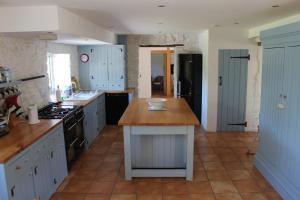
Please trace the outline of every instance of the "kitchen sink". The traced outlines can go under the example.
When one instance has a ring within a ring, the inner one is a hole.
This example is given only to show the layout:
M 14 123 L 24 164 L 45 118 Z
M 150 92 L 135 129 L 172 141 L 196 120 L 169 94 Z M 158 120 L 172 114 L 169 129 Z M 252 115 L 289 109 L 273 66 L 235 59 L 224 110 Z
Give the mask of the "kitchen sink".
M 98 92 L 96 91 L 81 91 L 79 92 L 74 94 L 66 99 L 67 100 L 88 100 L 92 98 L 98 94 Z

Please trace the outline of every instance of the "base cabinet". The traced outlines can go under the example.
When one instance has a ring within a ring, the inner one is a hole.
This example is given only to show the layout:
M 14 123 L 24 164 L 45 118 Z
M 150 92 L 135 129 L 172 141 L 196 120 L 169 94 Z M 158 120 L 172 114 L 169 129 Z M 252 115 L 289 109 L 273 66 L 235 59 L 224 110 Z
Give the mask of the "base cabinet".
M 66 157 L 63 132 L 63 127 L 61 125 L 42 138 L 22 152 L 17 155 L 6 163 L 0 165 L 0 200 L 31 200 L 35 199 L 44 200 L 48 200 L 67 175 L 68 174 L 67 169 Z
M 106 124 L 105 115 L 105 96 L 106 95 L 102 94 L 95 100 L 85 107 L 84 108 L 85 117 L 84 122 L 84 131 L 86 142 L 86 148 L 89 148 L 90 146 L 103 128 Z

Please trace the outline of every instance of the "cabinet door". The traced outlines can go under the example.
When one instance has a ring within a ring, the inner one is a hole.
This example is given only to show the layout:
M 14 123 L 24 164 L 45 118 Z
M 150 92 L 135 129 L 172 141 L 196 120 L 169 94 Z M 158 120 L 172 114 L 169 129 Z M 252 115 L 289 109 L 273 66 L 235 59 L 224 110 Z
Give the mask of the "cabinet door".
M 98 125 L 98 133 L 104 128 L 106 120 L 105 117 L 105 96 L 104 94 L 99 97 L 98 98 L 98 103 L 97 107 L 98 113 L 97 111 Z
M 283 99 L 283 103 L 285 108 L 281 110 L 281 119 L 280 123 L 282 126 L 282 131 L 279 138 L 280 142 L 279 150 L 281 155 L 279 156 L 278 161 L 280 165 L 280 168 L 287 179 L 300 191 L 300 175 L 299 171 L 300 161 L 300 156 L 299 158 L 300 150 L 299 148 L 300 144 L 300 133 L 299 135 L 300 121 L 299 115 L 300 111 L 300 92 L 299 88 L 300 84 L 300 44 L 297 46 L 290 46 L 286 48 L 285 64 L 284 73 L 284 81 L 283 88 L 284 86 Z
M 87 149 L 91 144 L 92 142 L 92 119 L 93 121 L 92 116 L 92 112 L 90 108 L 90 105 L 89 105 L 84 108 L 85 117 L 84 122 L 84 132 L 86 141 L 86 145 L 85 145 Z
M 108 49 L 108 70 L 109 90 L 124 90 L 125 76 L 124 78 L 125 72 L 124 52 L 124 50 L 123 46 L 115 45 L 117 46 L 110 46 Z
M 282 94 L 283 88 L 283 80 L 284 64 L 285 48 L 277 47 L 279 48 L 265 48 L 263 54 L 262 89 L 261 101 L 260 124 L 260 131 L 261 143 L 265 144 L 259 147 L 259 151 L 264 157 L 266 159 L 275 166 L 278 165 L 277 154 L 279 149 L 278 145 L 282 142 L 279 139 L 281 138 L 277 136 L 282 133 L 281 128 L 281 123 L 280 118 L 281 110 L 277 109 L 278 104 L 281 103 L 281 99 L 280 94 Z
M 30 200 L 35 198 L 34 185 L 33 180 L 33 176 L 31 166 L 30 155 L 27 154 L 19 158 L 7 166 L 6 174 L 7 174 L 8 195 L 8 199 L 11 200 L 19 200 L 30 199 Z
M 90 50 L 90 81 L 90 85 L 92 90 L 97 90 L 99 86 L 98 87 L 99 81 L 99 75 L 98 77 L 99 71 L 98 61 L 99 57 L 98 52 L 98 48 L 96 47 L 91 47 Z
M 35 188 L 36 197 L 37 197 L 41 200 L 47 200 L 51 197 L 52 191 L 52 181 L 51 177 L 49 152 L 48 152 L 38 160 L 33 167 L 34 186 Z
M 80 46 L 79 49 L 79 75 L 80 87 L 83 89 L 91 89 L 90 82 L 90 72 L 89 68 L 90 64 L 90 59 L 89 61 L 85 63 L 80 60 L 80 56 L 83 54 L 87 54 L 90 58 L 90 47 L 88 46 Z
M 54 141 L 51 147 L 50 156 L 51 179 L 53 190 L 54 193 L 60 184 L 61 184 L 68 173 L 67 167 L 66 156 L 65 145 L 64 140 L 63 129 L 57 129 L 53 136 L 54 137 L 53 141 Z
M 92 140 L 93 140 L 97 137 L 98 133 L 98 117 L 97 112 L 98 114 L 97 109 L 97 101 L 96 99 L 93 103 L 92 101 L 91 107 L 92 113 L 91 111 L 92 117 L 92 123 L 91 121 L 92 129 Z
M 108 48 L 105 46 L 101 46 L 99 47 L 98 48 L 98 73 L 99 85 L 98 89 L 104 91 L 108 89 L 108 70 L 107 66 L 108 59 L 107 61 Z

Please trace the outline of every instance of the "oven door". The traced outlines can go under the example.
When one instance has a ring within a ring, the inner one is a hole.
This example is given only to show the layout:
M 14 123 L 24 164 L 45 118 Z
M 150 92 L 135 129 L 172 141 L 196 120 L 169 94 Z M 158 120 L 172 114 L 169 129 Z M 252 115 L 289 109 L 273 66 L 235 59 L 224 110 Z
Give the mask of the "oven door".
M 84 117 L 85 117 L 83 113 L 82 115 L 77 117 L 80 119 L 77 119 L 76 130 L 76 136 L 78 139 L 76 143 L 75 142 L 75 146 L 76 154 L 77 156 L 84 151 L 85 145 L 85 143 L 86 139 L 85 141 L 84 130 Z
M 79 139 L 76 134 L 77 122 L 74 115 L 74 117 L 73 118 L 73 116 L 66 120 L 64 129 L 65 143 L 66 149 L 66 153 L 68 168 L 70 167 L 72 162 L 76 159 L 76 150 L 75 146 Z

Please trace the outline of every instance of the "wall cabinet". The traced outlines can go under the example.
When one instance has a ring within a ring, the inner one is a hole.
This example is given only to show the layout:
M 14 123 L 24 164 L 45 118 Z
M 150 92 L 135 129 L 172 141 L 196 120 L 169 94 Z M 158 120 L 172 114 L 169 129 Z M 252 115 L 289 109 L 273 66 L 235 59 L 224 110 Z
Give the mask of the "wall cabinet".
M 106 123 L 105 120 L 105 98 L 104 94 L 102 94 L 95 100 L 88 105 L 84 107 L 85 116 L 84 123 L 84 132 L 86 140 L 86 148 L 89 148 L 92 143 L 104 127 Z
M 52 131 L 35 143 L 3 165 L 0 165 L 0 191 L 1 189 L 0 198 L 2 200 L 32 200 L 36 198 L 43 200 L 48 200 L 67 175 L 67 167 L 64 141 L 63 128 L 61 125 Z
M 80 61 L 79 71 L 80 75 L 79 77 L 81 86 L 83 89 L 102 90 L 104 91 L 109 90 L 124 90 L 125 86 L 125 68 L 124 45 L 101 45 L 97 46 L 93 45 L 94 46 L 85 46 L 79 47 L 79 55 L 86 54 L 89 56 L 89 61 L 85 63 Z
M 256 158 L 256 166 L 278 191 L 284 199 L 300 199 L 300 173 L 299 169 L 300 163 L 299 151 L 300 141 L 299 127 L 300 121 L 299 115 L 300 111 L 300 92 L 299 88 L 300 84 L 300 69 L 299 65 L 300 61 L 300 23 L 296 23 L 289 25 L 266 31 L 261 34 L 263 46 L 263 65 L 261 105 L 260 120 L 260 141 Z

